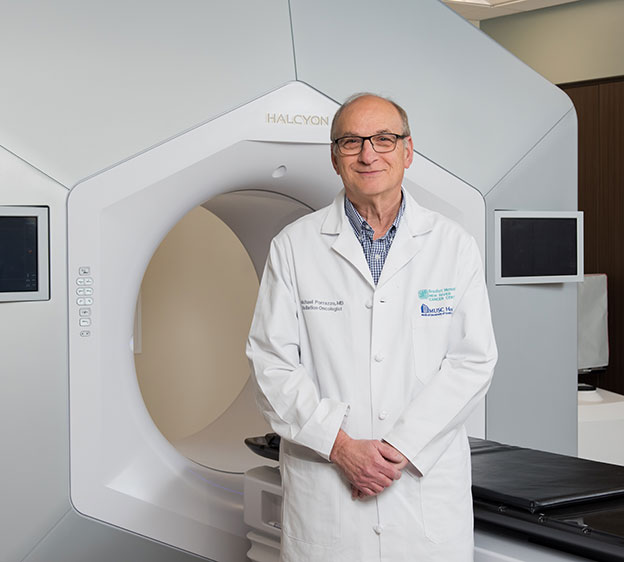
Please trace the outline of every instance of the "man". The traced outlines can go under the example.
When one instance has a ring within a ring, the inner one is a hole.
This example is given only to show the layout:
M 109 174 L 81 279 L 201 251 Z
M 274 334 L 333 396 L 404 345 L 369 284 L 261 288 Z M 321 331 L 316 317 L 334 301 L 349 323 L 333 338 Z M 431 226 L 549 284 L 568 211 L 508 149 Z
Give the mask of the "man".
M 247 349 L 257 386 L 259 406 L 275 431 L 282 436 L 280 458 L 283 489 L 282 560 L 290 562 L 319 561 L 421 561 L 461 562 L 472 560 L 472 504 L 470 490 L 470 452 L 463 423 L 488 388 L 497 355 L 480 257 L 475 241 L 452 221 L 418 206 L 400 184 L 414 156 L 406 113 L 393 102 L 367 93 L 351 97 L 338 111 L 332 124 L 332 163 L 345 188 L 331 205 L 290 224 L 273 241 L 261 286 Z

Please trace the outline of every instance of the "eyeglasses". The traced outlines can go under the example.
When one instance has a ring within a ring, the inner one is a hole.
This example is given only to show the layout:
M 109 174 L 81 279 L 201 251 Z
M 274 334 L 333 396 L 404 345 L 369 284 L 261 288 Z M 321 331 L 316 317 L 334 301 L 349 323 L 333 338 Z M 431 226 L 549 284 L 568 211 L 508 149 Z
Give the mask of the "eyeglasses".
M 365 137 L 359 136 L 345 136 L 334 140 L 333 142 L 338 148 L 340 154 L 345 156 L 358 155 L 362 150 L 364 141 L 369 140 L 374 151 L 378 153 L 383 153 L 392 152 L 395 148 L 398 140 L 406 138 L 410 135 L 401 135 L 390 133 L 383 133 Z

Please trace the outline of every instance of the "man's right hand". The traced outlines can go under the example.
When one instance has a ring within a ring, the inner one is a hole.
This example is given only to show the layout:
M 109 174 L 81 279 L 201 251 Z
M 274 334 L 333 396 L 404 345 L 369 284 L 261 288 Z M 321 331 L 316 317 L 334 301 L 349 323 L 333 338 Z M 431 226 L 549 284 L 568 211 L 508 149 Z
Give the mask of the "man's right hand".
M 350 438 L 346 432 L 340 429 L 330 455 L 330 460 L 340 467 L 353 487 L 359 492 L 358 497 L 377 495 L 394 482 L 401 477 L 401 471 L 406 465 L 408 461 L 402 454 L 389 444 L 376 440 L 357 440 Z

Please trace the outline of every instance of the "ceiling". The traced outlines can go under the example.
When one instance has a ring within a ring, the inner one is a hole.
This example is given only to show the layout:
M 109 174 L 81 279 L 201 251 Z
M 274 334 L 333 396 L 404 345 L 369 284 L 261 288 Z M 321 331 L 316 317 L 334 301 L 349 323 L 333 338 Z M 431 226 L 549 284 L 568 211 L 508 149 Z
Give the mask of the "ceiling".
M 466 19 L 479 21 L 487 19 L 529 11 L 579 1 L 577 0 L 443 0 L 443 2 Z

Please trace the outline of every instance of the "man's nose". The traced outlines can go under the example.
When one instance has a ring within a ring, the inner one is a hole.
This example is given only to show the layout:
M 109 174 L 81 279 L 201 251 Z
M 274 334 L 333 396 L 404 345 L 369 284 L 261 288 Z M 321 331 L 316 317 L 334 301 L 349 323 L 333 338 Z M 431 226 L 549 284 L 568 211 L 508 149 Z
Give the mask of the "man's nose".
M 375 160 L 378 154 L 374 151 L 372 143 L 372 139 L 364 139 L 361 151 L 359 155 L 359 160 L 363 162 L 370 162 Z

